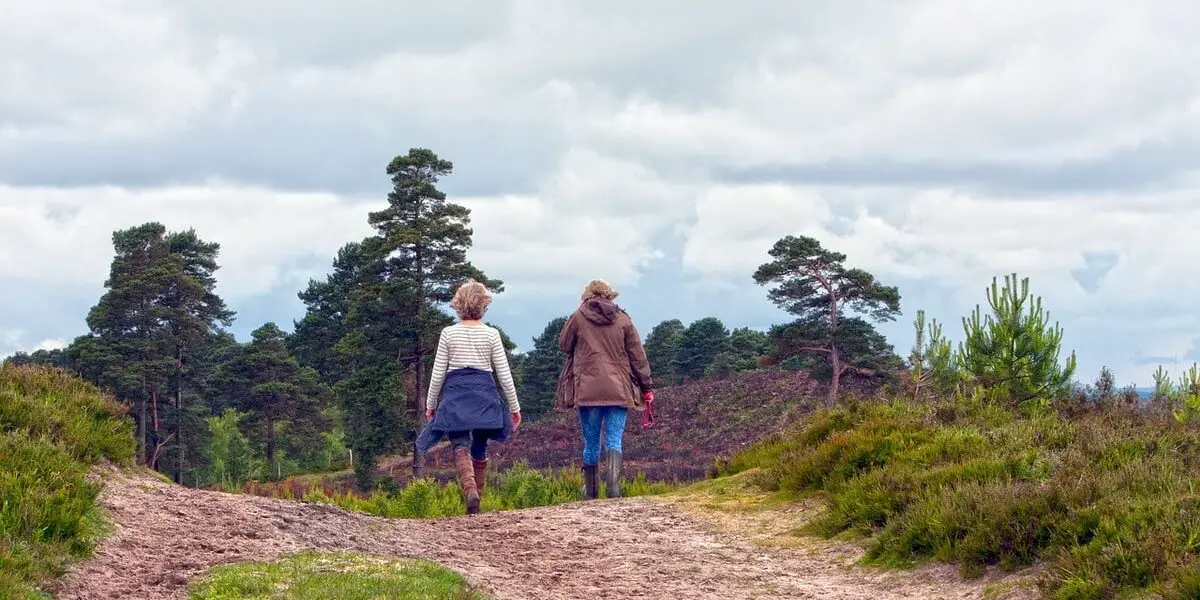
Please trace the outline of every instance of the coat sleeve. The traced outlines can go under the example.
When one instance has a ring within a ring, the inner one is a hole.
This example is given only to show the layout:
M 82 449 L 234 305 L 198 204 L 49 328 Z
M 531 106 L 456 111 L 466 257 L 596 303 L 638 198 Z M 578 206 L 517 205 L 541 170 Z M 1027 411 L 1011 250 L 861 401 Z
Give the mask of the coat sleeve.
M 649 362 L 638 331 L 630 320 L 625 332 L 625 342 L 626 352 L 629 357 L 631 370 L 634 379 L 643 394 L 654 389 Z
M 572 354 L 577 340 L 578 327 L 577 322 L 577 313 L 573 313 L 564 325 L 559 335 L 558 344 L 561 351 L 569 355 Z

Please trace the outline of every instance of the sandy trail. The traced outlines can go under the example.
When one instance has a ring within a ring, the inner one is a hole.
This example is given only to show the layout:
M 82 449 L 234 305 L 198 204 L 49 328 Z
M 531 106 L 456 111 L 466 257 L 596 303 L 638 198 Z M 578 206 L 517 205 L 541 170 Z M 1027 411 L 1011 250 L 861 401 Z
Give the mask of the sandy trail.
M 188 581 L 217 564 L 270 560 L 305 549 L 362 551 L 388 556 L 429 558 L 461 573 L 500 600 L 641 599 L 748 599 L 807 598 L 873 600 L 893 599 L 983 599 L 986 581 L 962 582 L 951 567 L 939 566 L 914 572 L 885 574 L 846 565 L 845 552 L 819 552 L 755 546 L 738 537 L 718 533 L 695 518 L 660 500 L 641 498 L 596 502 L 431 521 L 390 520 L 347 512 L 333 507 L 187 489 L 146 476 L 110 472 L 100 501 L 116 523 L 116 532 L 98 546 L 96 557 L 75 566 L 55 594 L 60 600 L 145 599 L 183 599 Z

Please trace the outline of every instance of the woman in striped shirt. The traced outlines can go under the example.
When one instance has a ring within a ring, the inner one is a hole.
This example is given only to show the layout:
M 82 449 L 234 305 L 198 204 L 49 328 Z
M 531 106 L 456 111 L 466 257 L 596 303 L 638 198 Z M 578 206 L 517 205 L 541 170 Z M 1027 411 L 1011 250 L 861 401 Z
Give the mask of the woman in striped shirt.
M 443 329 L 440 336 L 427 397 L 427 416 L 429 423 L 418 440 L 418 451 L 427 452 L 446 434 L 453 447 L 457 476 L 464 495 L 468 514 L 478 514 L 481 494 L 485 486 L 487 462 L 487 445 L 489 440 L 504 441 L 521 423 L 520 407 L 507 358 L 498 330 L 482 323 L 483 316 L 493 296 L 481 283 L 471 280 L 459 287 L 450 303 L 461 321 Z

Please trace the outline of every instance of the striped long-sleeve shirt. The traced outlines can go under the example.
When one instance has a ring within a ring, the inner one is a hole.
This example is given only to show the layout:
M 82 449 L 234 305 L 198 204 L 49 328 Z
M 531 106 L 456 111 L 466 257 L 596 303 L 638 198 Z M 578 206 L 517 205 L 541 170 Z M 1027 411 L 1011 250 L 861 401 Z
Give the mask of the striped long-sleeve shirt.
M 470 367 L 496 373 L 506 402 L 511 412 L 520 412 L 520 407 L 508 362 L 499 331 L 487 325 L 470 325 L 454 324 L 443 329 L 440 336 L 427 397 L 427 410 L 436 410 L 446 375 L 451 370 Z

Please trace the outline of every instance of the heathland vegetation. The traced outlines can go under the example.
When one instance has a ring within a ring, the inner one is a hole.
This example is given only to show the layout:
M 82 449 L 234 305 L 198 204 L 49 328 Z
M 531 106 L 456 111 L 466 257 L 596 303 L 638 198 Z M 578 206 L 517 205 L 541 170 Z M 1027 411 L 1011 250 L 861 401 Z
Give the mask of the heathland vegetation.
M 989 288 L 989 311 L 979 309 L 963 320 L 964 340 L 955 349 L 942 336 L 938 323 L 916 318 L 917 339 L 905 376 L 890 394 L 872 401 L 853 401 L 813 414 L 802 426 L 764 440 L 719 466 L 721 476 L 749 472 L 756 486 L 795 497 L 819 496 L 827 509 L 805 527 L 805 533 L 858 539 L 867 545 L 866 562 L 888 566 L 906 566 L 933 558 L 958 564 L 964 576 L 977 576 L 993 565 L 1009 571 L 1044 563 L 1041 583 L 1048 596 L 1062 600 L 1125 597 L 1200 598 L 1200 512 L 1196 512 L 1200 438 L 1195 419 L 1200 401 L 1200 368 L 1194 366 L 1173 382 L 1160 367 L 1154 392 L 1148 400 L 1131 388 L 1118 390 L 1107 368 L 1090 386 L 1073 384 L 1074 354 L 1060 360 L 1061 331 L 1029 291 L 1028 281 L 1011 276 Z
M 502 293 L 504 284 L 482 272 L 468 260 L 473 234 L 469 210 L 448 200 L 436 184 L 452 171 L 452 164 L 426 149 L 415 148 L 393 159 L 385 170 L 393 185 L 386 206 L 365 216 L 377 233 L 340 248 L 325 279 L 312 281 L 298 293 L 307 310 L 288 333 L 274 323 L 263 323 L 242 343 L 228 331 L 236 316 L 216 292 L 220 247 L 194 230 L 170 231 L 157 222 L 113 232 L 114 255 L 104 292 L 87 316 L 89 331 L 61 350 L 16 354 L 5 362 L 46 364 L 63 368 L 104 389 L 128 407 L 134 423 L 137 462 L 188 486 L 230 488 L 302 474 L 353 468 L 360 493 L 391 487 L 394 482 L 377 480 L 380 457 L 408 454 L 412 476 L 422 476 L 423 456 L 412 456 L 411 443 L 424 418 L 423 391 L 440 328 L 454 321 L 445 306 L 455 287 L 469 276 Z M 765 331 L 727 327 L 718 317 L 705 317 L 687 324 L 672 318 L 650 328 L 644 340 L 659 387 L 720 378 L 758 369 L 810 371 L 828 382 L 831 399 L 846 376 L 882 381 L 895 375 L 903 362 L 870 323 L 899 315 L 899 292 L 860 270 L 844 267 L 845 256 L 823 248 L 815 239 L 787 237 L 771 250 L 771 260 L 752 275 L 760 283 L 785 282 L 770 294 L 795 319 Z M 556 315 L 524 354 L 509 351 L 528 423 L 549 414 L 563 358 L 555 341 L 566 318 Z M 812 284 L 798 288 L 787 282 L 797 269 L 812 274 Z
M 874 326 L 900 316 L 901 294 L 810 237 L 787 236 L 777 242 L 751 277 L 789 317 L 767 331 L 728 327 L 717 317 L 666 320 L 650 328 L 644 341 L 656 378 L 681 422 L 642 434 L 659 445 L 655 460 L 706 462 L 682 478 L 738 476 L 773 497 L 825 506 L 801 533 L 855 540 L 866 546 L 865 561 L 894 568 L 936 559 L 957 564 L 968 578 L 993 567 L 1012 571 L 1039 564 L 1044 592 L 1060 600 L 1149 596 L 1200 597 L 1200 461 L 1200 365 L 1178 375 L 1158 369 L 1150 398 L 1117 386 L 1108 368 L 1086 386 L 1077 378 L 1075 354 L 1062 349 L 1063 331 L 1018 274 L 993 279 L 984 303 L 962 319 L 956 344 L 938 321 L 916 311 L 914 348 L 902 358 Z M 180 484 L 269 494 L 327 503 L 386 517 L 421 518 L 461 514 L 462 501 L 454 484 L 439 485 L 411 449 L 438 330 L 453 320 L 444 305 L 455 285 L 471 276 L 501 293 L 505 285 L 471 265 L 470 213 L 435 187 L 453 166 L 426 149 L 414 149 L 390 162 L 388 206 L 366 215 L 376 234 L 340 248 L 329 275 L 298 292 L 307 310 L 289 332 L 265 322 L 243 343 L 228 332 L 235 316 L 215 291 L 219 247 L 192 231 L 172 232 L 152 222 L 113 233 L 114 259 L 104 293 L 87 316 L 89 331 L 62 350 L 15 355 L 0 370 L 0 547 L 0 595 L 38 597 L 33 587 L 60 573 L 66 561 L 86 556 L 104 527 L 94 502 L 100 485 L 86 476 L 102 460 L 154 469 Z M 514 468 L 491 474 L 483 501 L 489 511 L 578 501 L 580 484 L 565 443 L 570 420 L 550 413 L 562 356 L 554 343 L 565 319 L 555 315 L 525 353 L 510 352 L 530 426 L 512 442 Z M 661 493 L 679 484 L 638 477 L 626 494 Z M 401 460 L 413 478 L 381 477 L 381 461 Z M 229 569 L 210 578 L 204 593 L 214 594 L 240 571 Z M 537 470 L 518 459 L 534 457 L 559 462 L 560 470 Z M 440 571 L 429 575 L 452 594 L 462 582 Z M 353 481 L 355 490 L 325 484 L 337 476 Z M 278 566 L 254 572 L 269 586 Z
M 107 530 L 107 523 L 95 503 L 101 484 L 89 478 L 89 469 L 103 460 L 130 466 L 134 455 L 133 427 L 125 417 L 126 409 L 87 383 L 60 370 L 41 367 L 0 365 L 0 456 L 4 465 L 0 472 L 0 598 L 42 598 L 36 586 L 60 575 L 69 561 L 89 556 L 96 540 Z

